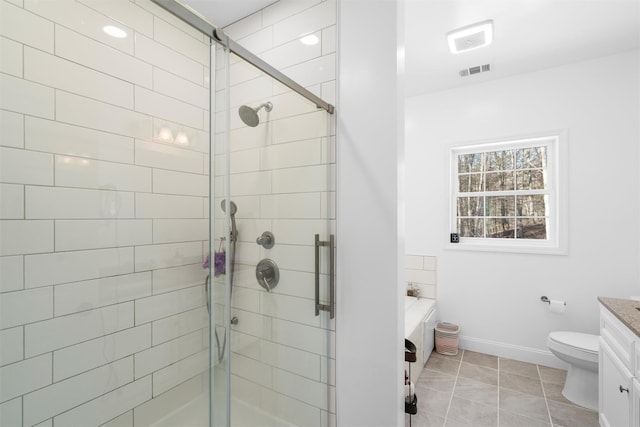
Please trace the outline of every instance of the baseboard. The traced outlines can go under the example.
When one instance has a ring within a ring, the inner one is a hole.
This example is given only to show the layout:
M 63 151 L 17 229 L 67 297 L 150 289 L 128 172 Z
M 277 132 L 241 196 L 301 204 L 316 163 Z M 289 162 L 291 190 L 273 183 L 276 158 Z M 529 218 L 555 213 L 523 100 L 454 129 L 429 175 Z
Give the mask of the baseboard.
M 568 369 L 568 365 L 559 359 L 549 351 L 520 346 L 465 336 L 460 336 L 460 348 L 468 350 L 497 356 L 521 361 L 560 369 Z

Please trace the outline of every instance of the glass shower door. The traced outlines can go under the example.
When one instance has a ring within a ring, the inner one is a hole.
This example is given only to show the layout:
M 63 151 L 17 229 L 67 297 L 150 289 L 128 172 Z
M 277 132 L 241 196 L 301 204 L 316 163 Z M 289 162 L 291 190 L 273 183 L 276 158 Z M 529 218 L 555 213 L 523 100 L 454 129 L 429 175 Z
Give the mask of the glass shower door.
M 212 169 L 214 183 L 211 207 L 213 222 L 210 248 L 218 264 L 211 267 L 214 279 L 211 297 L 213 309 L 212 342 L 214 404 L 214 422 L 230 421 L 230 425 L 282 425 L 321 426 L 335 424 L 334 392 L 335 388 L 335 323 L 331 312 L 330 271 L 334 245 L 330 243 L 335 232 L 335 155 L 331 116 L 311 102 L 238 57 L 219 48 L 216 61 L 214 158 Z M 228 390 L 229 401 L 216 401 L 217 389 Z M 229 420 L 215 414 L 225 406 L 230 414 Z

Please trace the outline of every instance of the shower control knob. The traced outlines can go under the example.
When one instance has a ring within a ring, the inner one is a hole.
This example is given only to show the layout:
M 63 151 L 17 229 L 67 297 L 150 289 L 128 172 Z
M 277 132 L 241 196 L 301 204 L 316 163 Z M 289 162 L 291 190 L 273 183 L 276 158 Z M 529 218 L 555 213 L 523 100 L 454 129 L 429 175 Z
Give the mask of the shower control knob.
M 262 246 L 266 249 L 270 249 L 274 246 L 275 242 L 275 239 L 274 234 L 268 231 L 264 231 L 261 236 L 256 239 L 256 243 Z
M 279 269 L 277 265 L 274 260 L 268 259 L 263 259 L 257 264 L 255 273 L 258 284 L 262 287 L 269 292 L 278 284 L 279 280 Z

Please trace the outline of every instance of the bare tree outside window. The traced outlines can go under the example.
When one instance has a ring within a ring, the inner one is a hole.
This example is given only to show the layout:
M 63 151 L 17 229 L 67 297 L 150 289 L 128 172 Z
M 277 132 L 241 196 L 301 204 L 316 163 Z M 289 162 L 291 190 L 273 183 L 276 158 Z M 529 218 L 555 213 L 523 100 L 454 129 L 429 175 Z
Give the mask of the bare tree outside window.
M 509 143 L 500 143 L 500 149 L 490 149 L 471 152 L 465 149 L 463 153 L 457 154 L 455 162 L 457 182 L 455 198 L 455 224 L 460 237 L 467 238 L 527 240 L 545 240 L 549 238 L 549 214 L 548 147 L 537 139 L 529 146 L 524 146 L 521 140 L 509 147 Z

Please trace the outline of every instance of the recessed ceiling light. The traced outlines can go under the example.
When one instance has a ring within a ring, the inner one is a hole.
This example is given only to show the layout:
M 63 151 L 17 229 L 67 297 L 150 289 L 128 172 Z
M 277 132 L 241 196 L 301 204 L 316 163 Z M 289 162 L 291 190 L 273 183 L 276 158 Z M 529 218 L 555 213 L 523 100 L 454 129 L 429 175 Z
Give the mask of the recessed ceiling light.
M 308 35 L 300 38 L 300 40 L 301 42 L 306 45 L 314 45 L 318 43 L 319 41 L 319 37 L 314 34 L 310 34 Z
M 493 20 L 487 20 L 454 30 L 447 33 L 447 39 L 450 51 L 455 54 L 484 47 L 492 43 L 493 37 Z
M 110 25 L 108 25 L 103 27 L 103 31 L 108 35 L 117 38 L 126 38 L 127 36 L 127 32 L 122 29 L 118 27 Z

